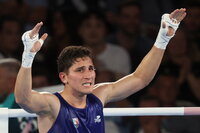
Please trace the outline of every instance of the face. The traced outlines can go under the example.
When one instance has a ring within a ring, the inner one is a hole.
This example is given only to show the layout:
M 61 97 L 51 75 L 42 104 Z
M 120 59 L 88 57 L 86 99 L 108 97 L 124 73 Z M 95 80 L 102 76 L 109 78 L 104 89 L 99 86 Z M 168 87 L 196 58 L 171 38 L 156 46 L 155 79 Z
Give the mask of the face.
M 134 33 L 138 32 L 139 27 L 140 23 L 140 14 L 141 16 L 140 9 L 138 7 L 134 6 L 129 6 L 127 7 L 122 9 L 120 13 L 118 23 L 121 29 L 126 32 L 130 34 L 134 34 Z
M 79 32 L 79 34 L 83 40 L 87 45 L 94 44 L 98 44 L 105 40 L 104 39 L 106 31 L 105 24 L 100 20 L 94 16 L 91 16 L 91 17 L 85 20 L 84 21 L 80 27 Z
M 92 61 L 91 58 L 87 57 L 83 57 L 85 58 L 77 58 L 77 59 L 74 63 L 69 69 L 67 74 L 65 73 L 64 75 L 60 74 L 60 77 L 63 82 L 67 88 L 65 89 L 68 89 L 78 94 L 82 94 L 83 95 L 87 94 L 92 93 L 94 84 L 95 82 L 95 75 L 96 77 L 94 66 Z

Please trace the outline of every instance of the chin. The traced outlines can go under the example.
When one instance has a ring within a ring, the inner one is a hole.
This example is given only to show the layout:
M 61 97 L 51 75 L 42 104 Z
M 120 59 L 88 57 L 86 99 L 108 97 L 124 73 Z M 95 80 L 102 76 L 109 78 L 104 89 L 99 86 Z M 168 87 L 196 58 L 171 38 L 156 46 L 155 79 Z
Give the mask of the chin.
M 83 88 L 86 89 L 82 92 L 85 94 L 91 94 L 93 91 L 93 87 L 88 87 L 90 88 Z

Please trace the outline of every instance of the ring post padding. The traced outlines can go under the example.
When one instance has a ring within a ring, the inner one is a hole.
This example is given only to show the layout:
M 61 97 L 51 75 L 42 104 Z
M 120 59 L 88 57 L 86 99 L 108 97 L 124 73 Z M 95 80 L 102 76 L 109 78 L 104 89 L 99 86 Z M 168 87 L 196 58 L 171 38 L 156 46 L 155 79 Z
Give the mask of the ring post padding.
M 0 108 L 0 129 L 1 133 L 8 133 L 8 118 L 9 120 L 8 112 L 8 108 Z

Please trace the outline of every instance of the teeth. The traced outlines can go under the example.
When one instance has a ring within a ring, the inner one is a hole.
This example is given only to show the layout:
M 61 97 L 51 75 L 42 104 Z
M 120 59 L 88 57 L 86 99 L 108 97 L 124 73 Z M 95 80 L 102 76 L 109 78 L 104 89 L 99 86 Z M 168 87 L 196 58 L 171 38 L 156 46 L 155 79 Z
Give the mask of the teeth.
M 83 83 L 83 86 L 90 86 L 92 84 L 90 83 Z

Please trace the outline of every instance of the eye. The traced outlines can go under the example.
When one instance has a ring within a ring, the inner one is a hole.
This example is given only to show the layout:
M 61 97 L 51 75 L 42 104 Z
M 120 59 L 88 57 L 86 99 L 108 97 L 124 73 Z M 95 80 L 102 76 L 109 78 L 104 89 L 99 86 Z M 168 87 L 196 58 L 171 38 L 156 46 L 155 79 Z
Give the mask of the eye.
M 96 70 L 94 66 L 90 66 L 89 69 L 89 71 L 95 71 Z
M 80 67 L 82 68 L 78 68 L 77 67 L 76 72 L 83 72 L 84 70 L 84 68 Z

